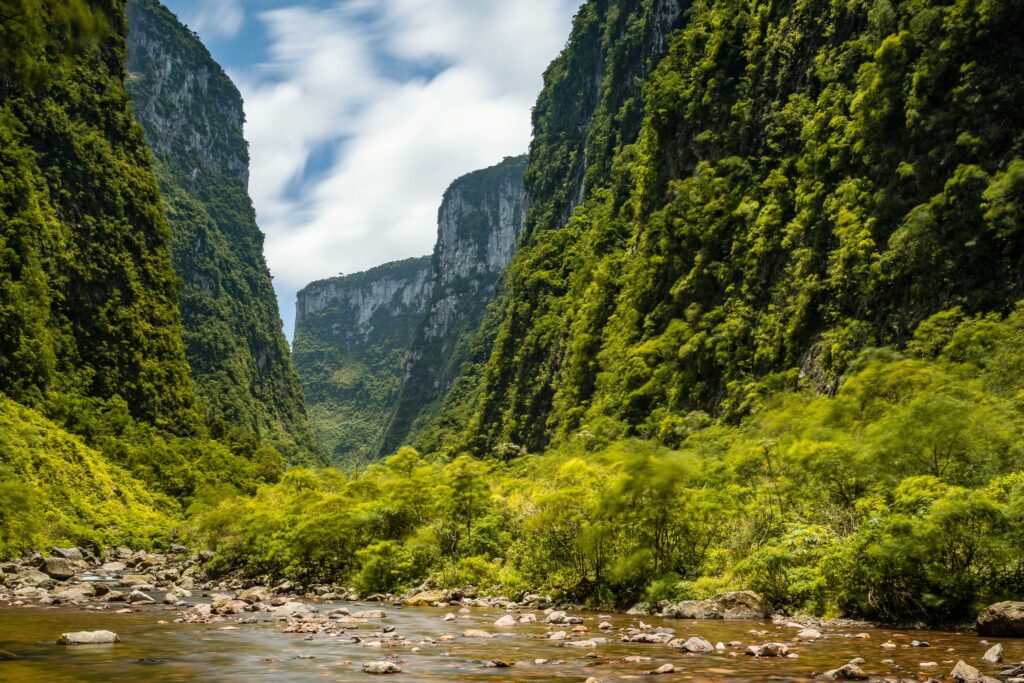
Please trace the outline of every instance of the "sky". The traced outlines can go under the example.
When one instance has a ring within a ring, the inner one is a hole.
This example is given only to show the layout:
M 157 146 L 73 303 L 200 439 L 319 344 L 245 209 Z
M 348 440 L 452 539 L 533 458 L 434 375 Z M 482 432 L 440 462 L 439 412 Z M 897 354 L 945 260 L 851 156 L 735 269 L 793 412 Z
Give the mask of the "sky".
M 312 280 L 361 271 L 384 262 L 431 253 L 435 239 L 437 210 L 445 188 L 457 177 L 527 151 L 530 137 L 530 111 L 542 84 L 542 72 L 566 43 L 579 0 L 163 0 L 199 36 L 237 84 L 245 101 L 251 160 L 250 187 L 288 338 L 293 336 L 295 293 Z

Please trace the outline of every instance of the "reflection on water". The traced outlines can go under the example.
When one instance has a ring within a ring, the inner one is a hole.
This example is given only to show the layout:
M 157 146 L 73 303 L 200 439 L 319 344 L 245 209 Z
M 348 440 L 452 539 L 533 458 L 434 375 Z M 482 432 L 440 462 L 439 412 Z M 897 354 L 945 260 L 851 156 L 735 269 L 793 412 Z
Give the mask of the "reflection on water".
M 812 644 L 792 644 L 799 659 L 760 659 L 726 654 L 686 655 L 658 644 L 620 643 L 617 638 L 590 651 L 536 638 L 547 630 L 540 623 L 500 629 L 492 624 L 503 612 L 479 609 L 451 624 L 440 619 L 447 609 L 385 607 L 389 615 L 385 622 L 407 638 L 405 646 L 381 649 L 350 644 L 337 637 L 281 634 L 278 626 L 261 616 L 256 624 L 219 623 L 202 625 L 176 624 L 177 610 L 156 607 L 124 615 L 73 608 L 0 608 L 0 650 L 15 654 L 14 661 L 0 661 L 0 681 L 13 683 L 83 681 L 280 681 L 373 680 L 361 672 L 361 664 L 386 658 L 398 662 L 404 671 L 385 680 L 406 681 L 580 681 L 592 676 L 604 682 L 632 680 L 664 663 L 673 663 L 678 673 L 652 680 L 723 681 L 810 681 L 816 673 L 840 666 L 855 657 L 865 658 L 867 673 L 916 680 L 920 674 L 947 675 L 960 658 L 991 674 L 1000 669 L 981 661 L 987 646 L 974 634 L 873 629 L 850 631 L 825 629 L 827 638 Z M 689 621 L 643 617 L 645 624 L 674 628 L 678 636 L 700 635 L 713 643 L 735 641 L 747 643 L 792 639 L 797 630 L 762 622 Z M 114 646 L 61 647 L 53 644 L 63 631 L 110 629 L 120 634 L 122 642 Z M 1024 640 L 1003 640 L 1007 662 L 1024 661 Z M 485 629 L 498 637 L 489 640 L 465 639 L 460 634 L 467 628 Z M 638 618 L 619 615 L 608 618 L 617 628 L 637 625 Z M 454 641 L 423 644 L 420 639 L 446 634 L 459 635 Z M 512 668 L 484 668 L 484 660 L 516 661 Z M 617 661 L 631 654 L 651 657 L 649 664 Z M 592 613 L 583 615 L 593 632 L 602 618 Z M 380 624 L 363 624 L 356 633 L 378 631 Z M 913 639 L 928 641 L 928 648 L 907 648 Z M 880 647 L 888 639 L 900 645 L 895 650 Z M 751 630 L 767 630 L 764 636 L 752 636 Z M 857 632 L 867 632 L 869 639 L 853 637 Z M 237 626 L 237 630 L 219 630 L 226 626 Z M 938 666 L 921 668 L 931 661 Z

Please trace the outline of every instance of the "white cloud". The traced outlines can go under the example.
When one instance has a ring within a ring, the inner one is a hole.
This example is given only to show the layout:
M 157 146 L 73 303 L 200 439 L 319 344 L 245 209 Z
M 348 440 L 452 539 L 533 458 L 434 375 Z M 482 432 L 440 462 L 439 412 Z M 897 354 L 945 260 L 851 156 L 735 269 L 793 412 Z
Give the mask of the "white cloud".
M 265 250 L 276 283 L 289 336 L 295 291 L 314 279 L 362 270 L 390 260 L 430 253 L 436 234 L 436 212 L 444 190 L 455 177 L 527 150 L 530 133 L 530 111 L 542 82 L 543 70 L 565 42 L 578 0 L 348 0 L 324 9 L 293 7 L 261 13 L 271 42 L 266 63 L 233 75 L 245 97 L 252 159 L 251 191 L 267 241 Z M 332 160 L 323 150 L 336 151 Z
M 240 0 L 201 0 L 198 5 L 185 19 L 185 23 L 193 30 L 209 39 L 224 38 L 230 38 L 236 35 L 242 26 L 244 19 L 244 13 Z

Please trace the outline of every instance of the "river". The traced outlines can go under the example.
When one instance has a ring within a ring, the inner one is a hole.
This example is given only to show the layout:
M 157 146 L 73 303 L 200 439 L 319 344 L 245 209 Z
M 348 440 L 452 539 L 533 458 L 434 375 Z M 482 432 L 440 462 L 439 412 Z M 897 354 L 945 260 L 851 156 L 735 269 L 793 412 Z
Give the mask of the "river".
M 899 630 L 881 628 L 823 629 L 825 637 L 813 643 L 792 642 L 797 629 L 760 621 L 694 621 L 579 612 L 591 632 L 576 639 L 606 635 L 611 640 L 594 648 L 579 649 L 539 638 L 549 629 L 542 624 L 520 624 L 506 629 L 493 625 L 503 611 L 479 608 L 453 622 L 442 621 L 445 609 L 384 606 L 389 615 L 381 622 L 362 625 L 352 634 L 371 633 L 387 625 L 406 638 L 406 644 L 386 649 L 345 642 L 343 637 L 281 633 L 283 626 L 257 614 L 256 623 L 246 624 L 233 620 L 210 624 L 174 623 L 178 609 L 154 606 L 123 614 L 72 607 L 22 607 L 0 608 L 0 649 L 16 656 L 0 663 L 0 681 L 13 683 L 139 681 L 150 683 L 181 681 L 350 681 L 375 679 L 360 670 L 365 663 L 391 658 L 403 671 L 383 679 L 399 681 L 581 681 L 593 676 L 603 683 L 630 680 L 670 662 L 677 672 L 653 680 L 737 682 L 769 681 L 790 682 L 815 680 L 813 674 L 837 667 L 858 656 L 866 660 L 862 668 L 874 677 L 910 680 L 947 675 L 960 658 L 992 675 L 1001 669 L 980 659 L 990 644 L 972 633 Z M 596 625 L 607 620 L 618 630 L 637 625 L 640 620 L 651 626 L 672 628 L 680 638 L 698 635 L 714 643 L 743 642 L 720 653 L 688 655 L 661 644 L 619 643 L 619 633 L 601 634 Z M 121 643 L 104 646 L 59 646 L 54 643 L 62 632 L 107 629 L 119 633 Z M 799 658 L 756 658 L 742 655 L 747 643 L 786 641 Z M 1024 661 L 1024 640 L 1003 640 L 1007 663 Z M 469 628 L 485 630 L 497 636 L 491 639 L 472 639 L 461 636 Z M 485 668 L 485 661 L 496 659 L 515 664 L 508 668 Z M 338 602 L 325 610 L 347 605 L 351 610 L 377 608 Z M 625 656 L 650 656 L 650 662 L 625 662 Z M 429 642 L 446 634 L 457 636 L 449 642 Z M 927 641 L 928 647 L 910 647 L 912 640 Z M 882 648 L 886 640 L 898 647 Z

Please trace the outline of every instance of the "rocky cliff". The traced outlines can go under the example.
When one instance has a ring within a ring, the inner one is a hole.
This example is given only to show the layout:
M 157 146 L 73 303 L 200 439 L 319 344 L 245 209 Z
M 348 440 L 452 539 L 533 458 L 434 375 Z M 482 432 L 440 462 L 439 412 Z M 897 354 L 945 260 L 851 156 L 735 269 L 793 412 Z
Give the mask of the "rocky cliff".
M 293 462 L 319 461 L 298 381 L 283 332 L 277 302 L 263 252 L 263 239 L 248 192 L 248 147 L 243 135 L 244 109 L 238 90 L 195 35 L 155 0 L 129 0 L 128 5 L 128 87 L 135 114 L 156 157 L 155 167 L 173 233 L 172 252 L 174 266 L 180 278 L 178 298 L 183 320 L 186 354 L 206 418 L 215 434 L 242 427 L 279 449 Z
M 436 414 L 439 402 L 460 374 L 469 354 L 469 345 L 479 329 L 487 306 L 493 300 L 498 279 L 515 253 L 526 212 L 523 178 L 526 156 L 507 159 L 493 167 L 471 173 L 454 181 L 445 194 L 438 215 L 438 235 L 431 266 L 432 295 L 428 311 L 418 326 L 401 392 L 395 404 L 381 448 L 381 455 L 387 454 L 416 435 Z
M 378 451 L 392 408 L 401 388 L 409 352 L 417 330 L 430 304 L 432 289 L 430 256 L 382 265 L 365 272 L 311 283 L 298 293 L 294 353 L 317 439 L 334 463 L 347 465 L 360 464 L 373 459 Z

